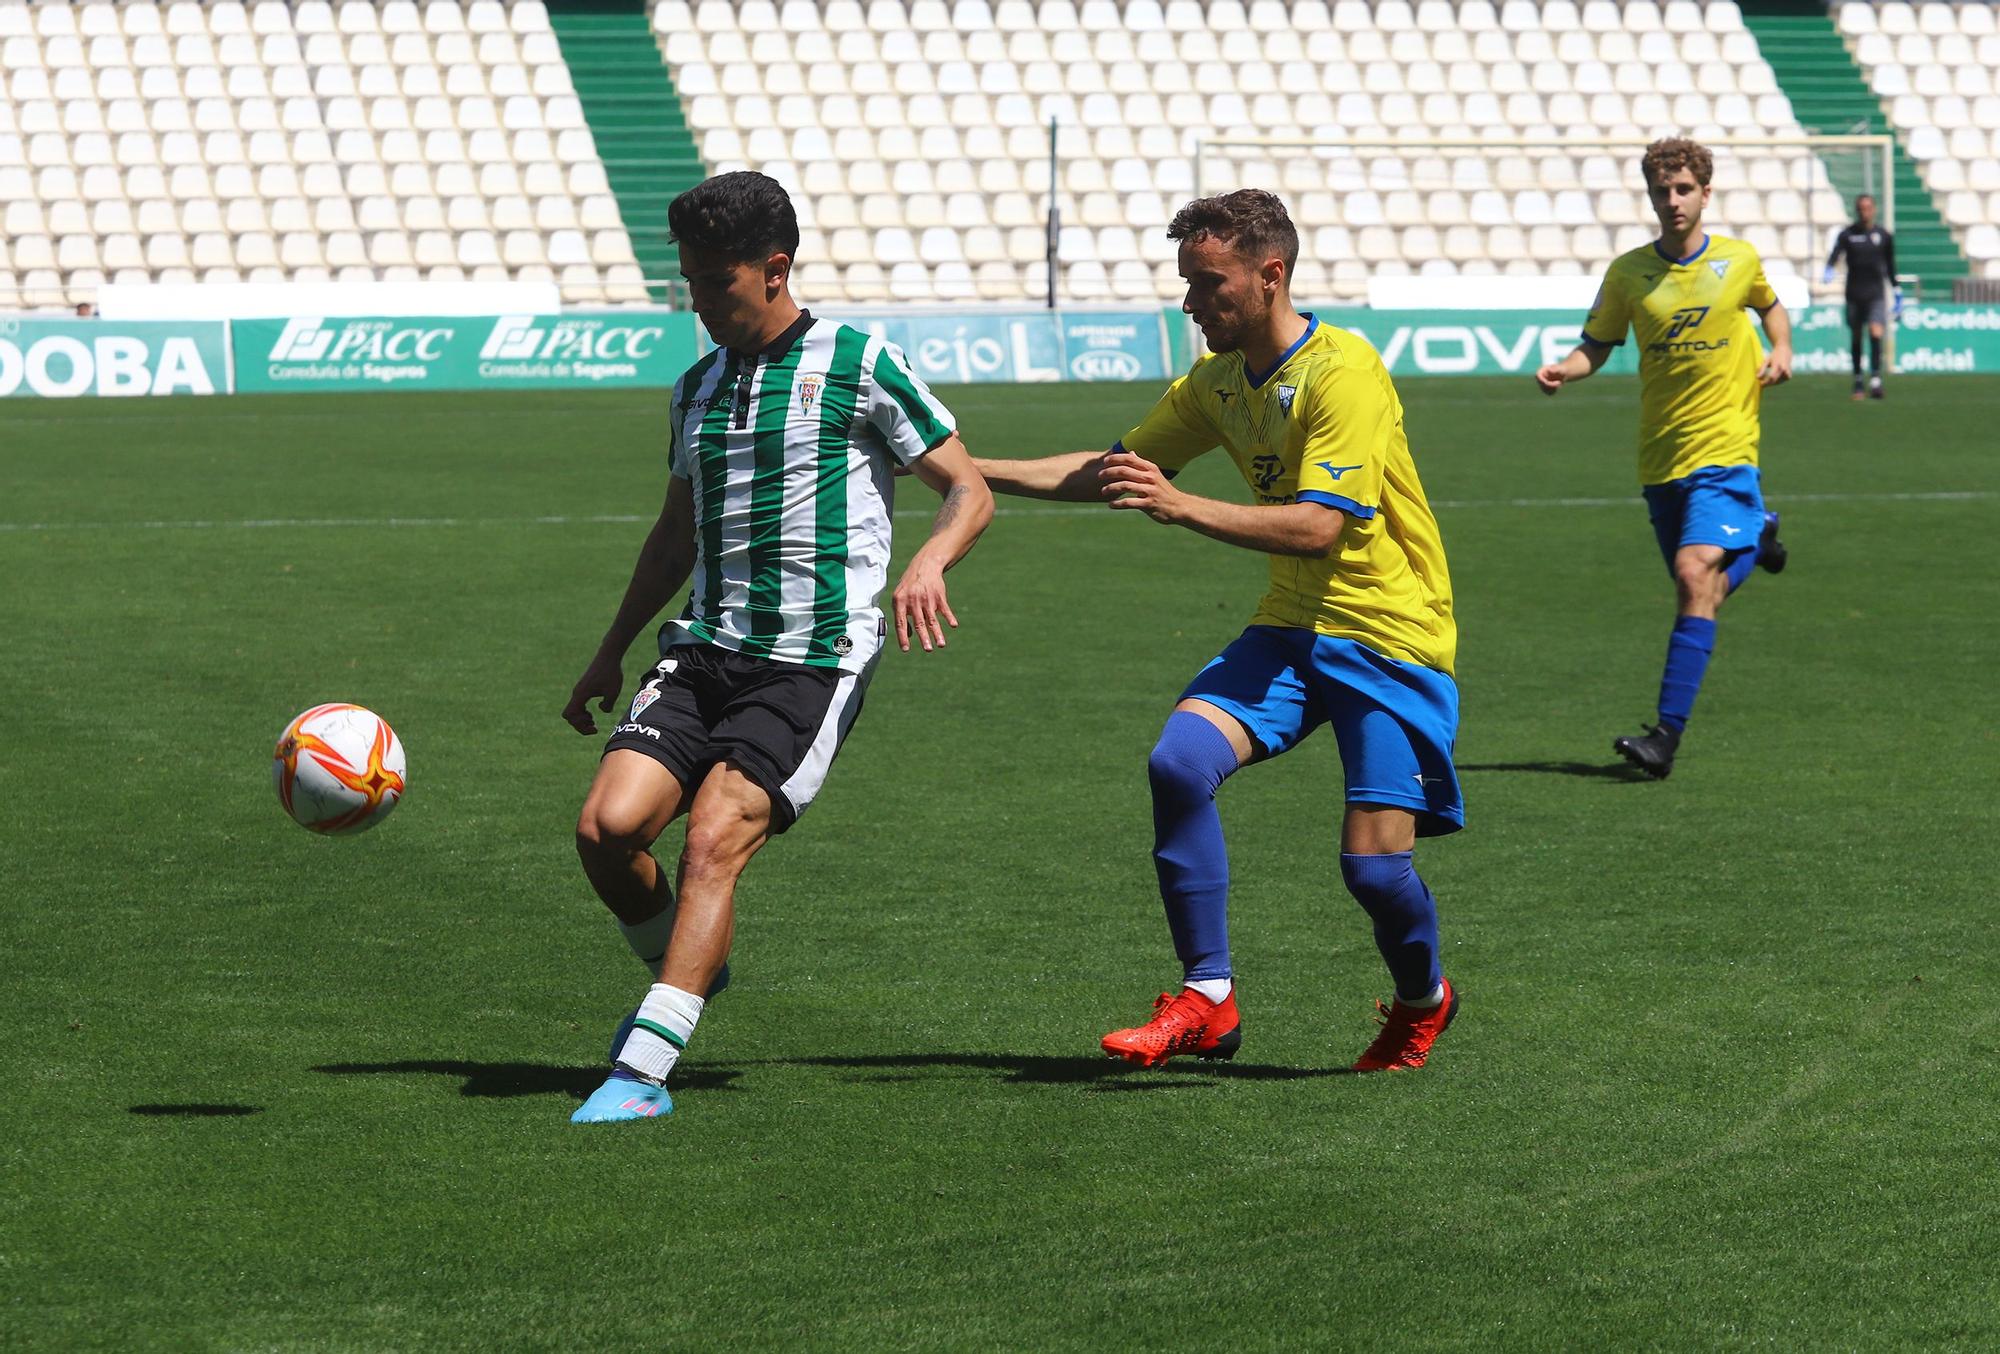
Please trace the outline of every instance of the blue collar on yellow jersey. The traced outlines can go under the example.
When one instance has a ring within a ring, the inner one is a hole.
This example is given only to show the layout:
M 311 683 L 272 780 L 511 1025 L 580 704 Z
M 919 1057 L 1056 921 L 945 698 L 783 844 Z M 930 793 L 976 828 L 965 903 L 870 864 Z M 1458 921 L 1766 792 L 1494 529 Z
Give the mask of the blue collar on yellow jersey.
M 1285 363 L 1293 355 L 1311 338 L 1317 328 L 1318 322 L 1315 314 L 1307 311 L 1303 316 L 1308 322 L 1305 332 L 1277 358 L 1268 370 L 1259 375 L 1250 373 L 1246 362 L 1245 374 L 1247 383 L 1251 389 L 1258 389 L 1281 369 Z
M 1659 257 L 1668 262 L 1680 266 L 1691 264 L 1703 254 L 1711 242 L 1711 237 L 1705 233 L 1700 247 L 1685 257 L 1676 259 L 1667 254 L 1660 246 L 1660 241 L 1656 239 L 1653 243 L 1654 250 Z

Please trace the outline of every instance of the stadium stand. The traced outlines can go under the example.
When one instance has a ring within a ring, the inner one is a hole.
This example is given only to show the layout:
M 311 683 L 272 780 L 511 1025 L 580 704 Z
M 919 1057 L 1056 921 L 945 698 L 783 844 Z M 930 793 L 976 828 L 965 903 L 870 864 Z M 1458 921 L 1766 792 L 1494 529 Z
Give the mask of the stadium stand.
M 1944 221 L 1977 275 L 2000 280 L 2000 22 L 1990 4 L 1900 3 L 1868 4 L 1850 0 L 1837 8 L 1837 25 L 1929 192 L 1942 203 Z M 1909 268 L 1906 221 L 1899 230 L 1898 265 Z
M 672 278 L 678 270 L 666 227 L 667 209 L 672 197 L 704 178 L 705 171 L 687 126 L 681 99 L 649 36 L 646 17 L 637 4 L 622 7 L 600 4 L 558 5 L 550 16 L 643 271 L 658 297 L 665 293 L 656 280 Z
M 1802 125 L 1814 132 L 1841 134 L 1859 131 L 1893 138 L 1897 143 L 1888 205 L 1893 209 L 1899 272 L 1916 280 L 1922 295 L 1948 295 L 1954 282 L 1967 274 L 1965 261 L 1909 151 L 1908 136 L 1897 136 L 1861 67 L 1842 39 L 1824 5 L 1793 0 L 1742 0 L 1745 20 L 1790 96 Z M 1837 186 L 1849 200 L 1863 190 L 1885 197 L 1880 173 L 1869 174 L 1857 157 L 1832 155 L 1827 160 Z
M 1757 0 L 1439 0 L 676 0 L 571 6 L 460 0 L 0 0 L 0 298 L 51 308 L 89 299 L 103 280 L 556 279 L 571 303 L 640 302 L 671 269 L 663 205 L 702 172 L 757 166 L 795 189 L 806 234 L 798 281 L 809 300 L 1040 300 L 1046 292 L 1047 207 L 1056 190 L 1060 296 L 1070 300 L 1168 300 L 1180 291 L 1162 226 L 1195 187 L 1268 186 L 1287 194 L 1306 240 L 1298 287 L 1311 300 L 1357 300 L 1372 275 L 1588 274 L 1651 234 L 1630 151 L 1491 153 L 1365 145 L 1387 139 L 1565 138 L 1582 132 L 1633 143 L 1673 130 L 1705 138 L 1842 130 L 1871 118 L 1897 134 L 1912 172 L 1897 194 L 1904 258 L 1930 282 L 1974 269 L 2000 277 L 2000 30 L 1988 5 L 1848 1 L 1814 19 L 1833 51 L 1772 23 Z M 1724 157 L 1714 219 L 1759 246 L 1773 271 L 1812 274 L 1854 187 L 1812 157 L 1793 153 Z M 1311 151 L 1214 150 L 1215 138 L 1312 138 Z M 1932 194 L 1946 217 L 1925 234 Z M 1058 125 L 1053 186 L 1049 120 Z
M 1393 138 L 1564 137 L 1581 130 L 1634 142 L 1665 131 L 1783 135 L 1803 130 L 1734 4 L 1406 0 L 1163 0 L 910 0 L 660 0 L 652 21 L 710 168 L 761 167 L 799 191 L 813 214 L 800 280 L 808 294 L 851 300 L 1041 297 L 1044 287 L 1049 118 L 1058 120 L 1061 295 L 1073 299 L 1172 297 L 1179 287 L 1161 229 L 1173 205 L 1194 190 L 1196 137 L 1312 137 L 1326 144 L 1322 153 L 1206 158 L 1200 188 L 1263 185 L 1286 192 L 1307 240 L 1299 281 L 1305 295 L 1357 299 L 1368 273 L 1571 273 L 1592 271 L 1650 234 L 1629 154 L 1479 156 L 1437 151 L 1343 153 L 1338 143 Z M 1721 222 L 1759 245 L 1777 269 L 1806 270 L 1846 204 L 1810 157 L 1758 156 L 1720 185 Z
M 386 1 L 214 3 L 88 0 L 81 4 L 0 4 L 0 305 L 11 291 L 32 308 L 89 301 L 102 281 L 522 279 L 559 281 L 570 302 L 644 299 L 639 269 L 543 3 Z

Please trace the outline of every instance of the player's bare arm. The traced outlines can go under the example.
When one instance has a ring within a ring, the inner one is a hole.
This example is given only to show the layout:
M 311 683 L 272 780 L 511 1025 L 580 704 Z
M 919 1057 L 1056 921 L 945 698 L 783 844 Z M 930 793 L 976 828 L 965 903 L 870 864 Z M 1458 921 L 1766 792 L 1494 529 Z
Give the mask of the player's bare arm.
M 911 560 L 892 595 L 898 644 L 903 651 L 910 650 L 912 628 L 924 651 L 945 647 L 944 624 L 956 629 L 959 624 L 949 605 L 944 573 L 967 554 L 991 520 L 994 506 L 992 490 L 956 434 L 914 463 L 913 473 L 942 497 L 929 538 Z
M 634 639 L 675 595 L 691 573 L 694 556 L 694 522 L 691 488 L 687 480 L 672 477 L 662 512 L 644 542 L 620 606 L 597 651 L 575 685 L 562 717 L 582 735 L 595 735 L 598 726 L 588 708 L 589 699 L 596 696 L 600 711 L 611 712 L 622 687 L 622 658 Z
M 1536 373 L 1535 378 L 1539 387 L 1545 394 L 1555 395 L 1563 385 L 1586 379 L 1597 372 L 1609 358 L 1612 347 L 1586 343 L 1580 345 L 1559 362 L 1544 365 Z
M 1771 345 L 1770 351 L 1758 374 L 1759 385 L 1767 387 L 1790 380 L 1793 365 L 1792 328 L 1788 312 L 1781 302 L 1774 302 L 1771 306 L 1757 311 Z
M 993 492 L 1027 497 L 1078 502 L 1097 501 L 1101 483 L 1099 476 L 1108 453 L 1096 451 L 1077 451 L 1042 458 L 1001 460 L 977 458 L 975 464 Z
M 1100 492 L 1113 509 L 1142 511 L 1156 522 L 1184 527 L 1224 543 L 1269 554 L 1326 559 L 1337 550 L 1346 514 L 1317 504 L 1244 505 L 1206 498 L 1177 489 L 1158 466 L 1130 452 L 1115 452 L 1104 456 Z

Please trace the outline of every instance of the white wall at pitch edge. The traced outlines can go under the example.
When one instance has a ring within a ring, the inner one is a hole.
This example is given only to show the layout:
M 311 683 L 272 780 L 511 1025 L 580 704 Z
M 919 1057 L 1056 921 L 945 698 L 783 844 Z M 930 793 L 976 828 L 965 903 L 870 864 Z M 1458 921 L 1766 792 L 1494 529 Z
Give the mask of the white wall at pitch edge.
M 549 281 L 458 282 L 324 282 L 107 284 L 99 291 L 99 313 L 108 319 L 226 319 L 279 318 L 299 315 L 362 316 L 548 314 L 561 310 L 560 287 Z

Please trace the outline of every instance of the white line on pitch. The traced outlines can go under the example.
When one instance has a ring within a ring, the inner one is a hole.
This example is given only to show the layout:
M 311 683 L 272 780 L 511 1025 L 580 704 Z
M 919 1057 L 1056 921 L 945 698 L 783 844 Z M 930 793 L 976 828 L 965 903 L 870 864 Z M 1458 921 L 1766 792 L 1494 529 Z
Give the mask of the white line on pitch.
M 0 522 L 0 533 L 46 533 L 70 531 L 161 531 L 359 528 L 445 528 L 556 525 L 633 525 L 655 521 L 654 515 L 625 514 L 523 516 L 519 517 L 351 517 L 151 520 L 81 522 Z M 1968 490 L 1879 493 L 1811 493 L 1771 495 L 1769 501 L 1780 504 L 1897 501 L 1962 502 L 1988 500 L 2000 495 L 1993 491 Z M 1438 499 L 1431 504 L 1435 509 L 1448 510 L 1628 507 L 1643 502 L 1636 494 L 1628 497 L 1506 498 L 1494 499 Z M 1011 517 L 1039 517 L 1099 514 L 1106 510 L 1098 504 L 1060 504 L 1029 507 L 1002 505 L 997 515 Z M 930 509 L 903 509 L 894 514 L 899 518 L 922 519 L 932 516 Z

